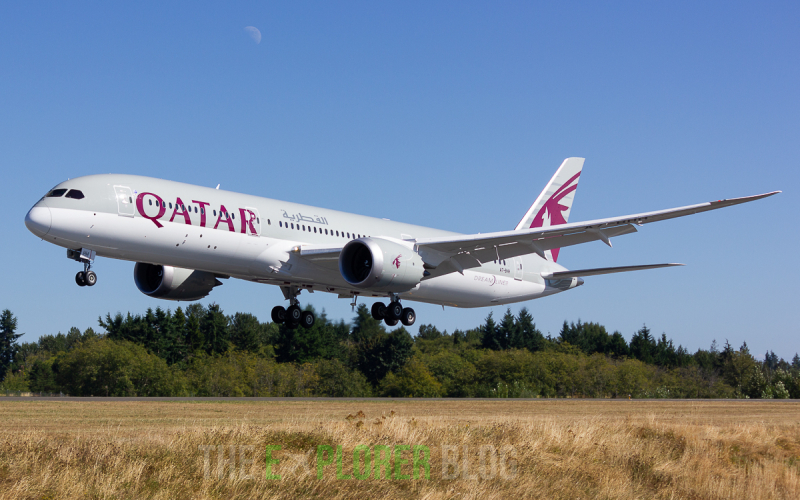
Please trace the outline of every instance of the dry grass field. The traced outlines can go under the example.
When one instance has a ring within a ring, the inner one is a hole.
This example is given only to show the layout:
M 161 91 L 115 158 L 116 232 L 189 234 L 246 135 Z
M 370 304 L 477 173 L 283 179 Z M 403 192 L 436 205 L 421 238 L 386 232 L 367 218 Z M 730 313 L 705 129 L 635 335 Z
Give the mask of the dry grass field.
M 792 402 L 760 401 L 519 401 L 509 400 L 269 401 L 177 402 L 129 401 L 39 401 L 0 399 L 0 499 L 113 498 L 225 498 L 399 498 L 544 498 L 551 499 L 638 498 L 743 499 L 800 499 L 800 404 Z M 267 479 L 267 445 L 282 446 L 272 453 L 271 473 L 281 479 Z M 353 473 L 353 451 L 358 451 L 359 469 Z M 341 466 L 337 466 L 337 446 L 341 446 Z

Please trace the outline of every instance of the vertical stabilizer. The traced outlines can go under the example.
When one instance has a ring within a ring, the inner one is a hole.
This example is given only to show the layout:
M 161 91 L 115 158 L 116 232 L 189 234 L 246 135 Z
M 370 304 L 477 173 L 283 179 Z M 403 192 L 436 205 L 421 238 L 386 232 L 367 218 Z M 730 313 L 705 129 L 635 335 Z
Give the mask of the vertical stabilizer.
M 519 230 L 531 228 L 545 228 L 567 223 L 571 209 L 578 183 L 585 159 L 573 157 L 565 159 L 564 161 L 515 229 Z M 545 251 L 548 260 L 555 262 L 558 260 L 559 248 Z

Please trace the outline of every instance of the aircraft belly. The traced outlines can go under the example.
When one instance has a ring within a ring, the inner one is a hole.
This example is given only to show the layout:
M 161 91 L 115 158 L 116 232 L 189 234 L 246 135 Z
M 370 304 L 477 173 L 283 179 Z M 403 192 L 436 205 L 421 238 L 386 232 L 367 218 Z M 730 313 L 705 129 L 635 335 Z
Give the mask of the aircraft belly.
M 517 302 L 539 297 L 545 289 L 543 285 L 526 281 L 521 281 L 503 276 L 465 270 L 464 275 L 453 273 L 424 281 L 420 284 L 420 288 L 402 295 L 410 300 L 447 305 L 454 307 L 478 307 Z

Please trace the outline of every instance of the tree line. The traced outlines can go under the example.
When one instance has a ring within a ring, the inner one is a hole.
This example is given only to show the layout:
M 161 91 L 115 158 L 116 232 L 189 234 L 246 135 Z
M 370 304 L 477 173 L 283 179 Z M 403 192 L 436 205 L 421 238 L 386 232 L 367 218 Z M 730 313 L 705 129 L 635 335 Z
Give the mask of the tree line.
M 790 363 L 768 350 L 763 361 L 756 360 L 745 344 L 735 350 L 728 342 L 692 353 L 663 335 L 656 337 L 645 325 L 628 340 L 619 332 L 609 333 L 602 324 L 565 321 L 557 337 L 544 336 L 525 307 L 515 316 L 509 308 L 498 322 L 491 312 L 481 326 L 464 331 L 442 332 L 432 325 L 421 325 L 415 338 L 403 327 L 390 330 L 373 318 L 365 304 L 358 307 L 351 323 L 330 320 L 323 311 L 311 329 L 290 329 L 272 322 L 263 323 L 250 313 L 225 314 L 218 305 L 191 304 L 185 308 L 148 310 L 143 314 L 109 314 L 98 319 L 98 330 L 70 328 L 66 334 L 44 335 L 34 342 L 19 342 L 16 317 L 7 309 L 0 316 L 0 394 L 28 392 L 82 396 L 249 396 L 540 397 L 725 398 L 800 398 L 800 357 L 796 354 Z

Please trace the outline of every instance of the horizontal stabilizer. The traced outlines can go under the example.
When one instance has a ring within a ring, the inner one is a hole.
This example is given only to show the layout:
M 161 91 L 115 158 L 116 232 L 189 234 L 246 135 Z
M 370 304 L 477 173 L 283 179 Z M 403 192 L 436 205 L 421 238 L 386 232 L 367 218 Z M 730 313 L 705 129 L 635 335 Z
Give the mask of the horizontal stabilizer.
M 677 266 L 682 266 L 685 264 L 673 263 L 666 263 L 664 264 L 658 264 L 630 266 L 599 268 L 579 270 L 572 270 L 549 273 L 545 272 L 541 273 L 541 276 L 546 279 L 561 279 L 577 277 L 583 277 L 608 274 L 633 271 L 652 269 Z

